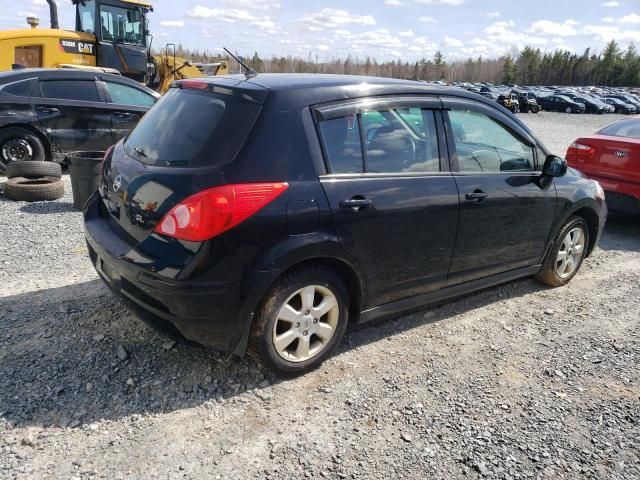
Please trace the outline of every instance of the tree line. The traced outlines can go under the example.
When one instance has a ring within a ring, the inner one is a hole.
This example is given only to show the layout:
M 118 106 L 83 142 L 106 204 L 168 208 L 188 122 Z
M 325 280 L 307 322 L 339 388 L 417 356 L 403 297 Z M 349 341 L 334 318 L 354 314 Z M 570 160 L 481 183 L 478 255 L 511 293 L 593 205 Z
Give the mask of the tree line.
M 448 82 L 483 82 L 526 85 L 598 85 L 640 87 L 640 55 L 633 44 L 623 51 L 614 39 L 598 54 L 588 48 L 581 54 L 560 50 L 544 53 L 538 48 L 528 47 L 496 59 L 476 58 L 448 62 L 440 50 L 431 58 L 424 58 L 415 62 L 396 60 L 380 62 L 371 57 L 360 58 L 349 56 L 345 59 L 335 59 L 320 61 L 317 57 L 275 56 L 263 58 L 256 52 L 250 57 L 244 57 L 243 61 L 260 73 L 326 73 L 366 75 L 431 81 L 442 80 Z M 178 45 L 175 55 L 196 62 L 210 63 L 222 60 L 229 62 L 231 71 L 237 72 L 241 69 L 234 60 L 226 56 L 215 55 L 205 50 L 191 49 Z

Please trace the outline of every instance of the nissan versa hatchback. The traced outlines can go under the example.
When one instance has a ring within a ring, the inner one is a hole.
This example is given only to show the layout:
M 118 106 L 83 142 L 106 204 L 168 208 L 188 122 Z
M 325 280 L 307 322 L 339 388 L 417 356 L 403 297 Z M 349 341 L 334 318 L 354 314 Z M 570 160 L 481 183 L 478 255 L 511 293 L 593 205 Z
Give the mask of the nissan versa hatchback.
M 140 317 L 155 327 L 220 350 L 243 356 L 247 350 L 266 367 L 281 375 L 297 375 L 318 365 L 334 351 L 349 324 L 365 322 L 533 274 L 552 287 L 568 283 L 597 243 L 607 215 L 604 194 L 598 183 L 583 177 L 549 152 L 524 124 L 491 100 L 462 90 L 428 86 L 419 82 L 364 77 L 262 74 L 251 78 L 236 76 L 180 81 L 146 114 L 131 134 L 105 154 L 99 190 L 86 205 L 84 216 L 89 255 L 103 281 Z

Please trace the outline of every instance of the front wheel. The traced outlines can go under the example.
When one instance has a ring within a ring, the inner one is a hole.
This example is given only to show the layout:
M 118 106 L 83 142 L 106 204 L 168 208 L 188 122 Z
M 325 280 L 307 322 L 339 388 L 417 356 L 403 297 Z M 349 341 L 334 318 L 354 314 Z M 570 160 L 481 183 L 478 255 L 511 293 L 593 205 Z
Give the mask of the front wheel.
M 568 113 L 572 113 L 573 111 L 572 107 L 566 107 L 565 112 Z
M 589 242 L 589 233 L 586 222 L 583 218 L 574 216 L 570 218 L 560 230 L 549 252 L 541 270 L 536 277 L 541 282 L 554 287 L 558 287 L 567 284 L 575 275 L 579 269 L 586 255 Z
M 292 271 L 284 275 L 272 288 L 266 296 L 257 312 L 251 332 L 249 353 L 266 368 L 281 376 L 292 377 L 309 371 L 320 365 L 334 350 L 343 336 L 348 322 L 348 294 L 342 281 L 333 271 L 319 267 L 310 267 Z

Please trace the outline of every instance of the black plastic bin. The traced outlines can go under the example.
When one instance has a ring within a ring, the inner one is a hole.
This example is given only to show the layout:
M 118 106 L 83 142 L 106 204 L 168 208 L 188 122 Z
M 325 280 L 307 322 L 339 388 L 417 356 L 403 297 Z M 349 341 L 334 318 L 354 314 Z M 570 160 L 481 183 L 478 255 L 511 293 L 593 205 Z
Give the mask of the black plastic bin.
M 90 151 L 88 152 L 75 152 L 68 154 L 66 158 L 68 165 L 71 180 L 73 196 L 73 203 L 75 208 L 82 209 L 89 198 L 98 188 L 100 179 L 100 168 L 105 152 Z

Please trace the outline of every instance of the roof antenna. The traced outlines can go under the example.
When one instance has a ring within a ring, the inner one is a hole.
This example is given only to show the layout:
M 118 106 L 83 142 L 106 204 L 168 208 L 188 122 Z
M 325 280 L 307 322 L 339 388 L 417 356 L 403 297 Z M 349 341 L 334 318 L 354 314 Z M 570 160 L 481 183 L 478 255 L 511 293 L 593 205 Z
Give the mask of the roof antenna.
M 230 51 L 225 47 L 223 47 L 224 51 L 239 63 L 245 69 L 245 73 L 244 74 L 247 79 L 257 76 L 257 72 L 252 68 L 247 65 Z

